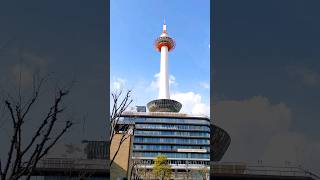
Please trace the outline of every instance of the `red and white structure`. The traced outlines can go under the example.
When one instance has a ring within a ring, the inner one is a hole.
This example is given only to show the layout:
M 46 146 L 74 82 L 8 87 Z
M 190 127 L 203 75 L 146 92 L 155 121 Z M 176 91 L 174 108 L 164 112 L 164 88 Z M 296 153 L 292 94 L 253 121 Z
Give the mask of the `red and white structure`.
M 162 34 L 161 34 L 159 38 L 157 38 L 155 42 L 155 49 L 161 53 L 160 68 L 160 75 L 159 94 L 159 99 L 170 99 L 169 86 L 169 78 L 168 59 L 168 53 L 175 48 L 175 40 L 170 37 L 169 37 L 166 29 L 166 25 L 165 21 L 164 21 Z

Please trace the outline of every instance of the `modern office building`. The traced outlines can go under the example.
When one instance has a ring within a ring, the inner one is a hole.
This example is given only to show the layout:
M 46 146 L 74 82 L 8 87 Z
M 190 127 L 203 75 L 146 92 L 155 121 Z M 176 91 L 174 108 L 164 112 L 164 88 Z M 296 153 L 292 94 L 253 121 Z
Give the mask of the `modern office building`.
M 157 155 L 166 155 L 172 168 L 173 174 L 172 179 L 203 179 L 204 175 L 208 179 L 209 175 L 210 159 L 216 161 L 220 160 L 230 144 L 230 138 L 227 132 L 216 126 L 211 125 L 209 117 L 205 116 L 184 114 L 179 112 L 183 105 L 175 100 L 170 99 L 168 72 L 168 55 L 175 47 L 175 41 L 168 35 L 165 22 L 162 33 L 155 41 L 155 49 L 160 52 L 161 56 L 160 61 L 160 77 L 159 95 L 158 99 L 150 101 L 147 105 L 148 112 L 145 107 L 138 106 L 135 112 L 129 111 L 122 114 L 122 121 L 125 122 L 135 123 L 135 128 L 132 149 L 132 161 L 137 163 L 135 169 L 139 169 L 143 173 L 138 176 L 143 179 L 152 178 L 152 173 L 153 161 Z M 219 145 L 214 147 L 218 150 L 210 151 L 210 142 L 213 138 L 215 142 L 219 141 Z
M 147 170 L 151 170 L 153 165 L 153 161 L 158 154 L 166 155 L 172 167 L 174 173 L 173 178 L 176 179 L 184 179 L 187 174 L 196 174 L 196 171 L 204 168 L 208 168 L 210 164 L 210 123 L 208 117 L 197 116 L 193 116 L 185 114 L 169 112 L 128 112 L 123 115 L 126 121 L 135 121 L 135 128 L 133 144 L 133 149 L 132 157 L 133 161 L 139 161 L 139 168 L 146 168 Z M 194 176 L 192 179 L 196 179 Z

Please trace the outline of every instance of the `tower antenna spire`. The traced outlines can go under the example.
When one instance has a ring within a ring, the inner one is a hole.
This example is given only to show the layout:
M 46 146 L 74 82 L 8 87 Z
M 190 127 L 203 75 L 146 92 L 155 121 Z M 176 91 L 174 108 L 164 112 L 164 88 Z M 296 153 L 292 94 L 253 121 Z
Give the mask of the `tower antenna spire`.
M 166 24 L 165 17 L 164 18 L 163 30 L 163 34 L 167 34 L 166 28 Z

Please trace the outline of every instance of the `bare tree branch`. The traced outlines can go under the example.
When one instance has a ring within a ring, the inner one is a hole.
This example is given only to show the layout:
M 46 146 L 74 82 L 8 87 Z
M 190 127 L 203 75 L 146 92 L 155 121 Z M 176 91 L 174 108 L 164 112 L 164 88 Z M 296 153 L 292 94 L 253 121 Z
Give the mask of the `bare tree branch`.
M 3 174 L 2 170 L 2 166 L 1 159 L 0 160 L 0 177 L 2 177 L 2 172 Z
M 71 121 L 67 121 L 65 126 L 64 128 L 56 137 L 51 143 L 52 144 L 48 145 L 42 153 L 39 158 L 39 160 L 49 152 L 49 151 L 57 142 L 66 132 L 73 124 Z
M 48 122 L 48 119 L 51 118 L 53 109 L 53 107 L 51 107 L 48 113 L 47 114 L 47 115 L 42 122 L 42 123 L 39 127 L 36 132 L 33 136 L 31 140 L 27 146 L 22 152 L 23 155 L 29 150 L 34 143 L 37 138 L 41 135 L 40 133 L 43 128 L 45 127 Z
M 8 172 L 10 164 L 11 164 L 11 162 L 13 151 L 14 146 L 16 142 L 18 129 L 17 128 L 16 118 L 14 117 L 14 113 L 10 102 L 9 101 L 5 101 L 6 105 L 10 112 L 10 113 L 14 128 L 14 132 L 12 138 L 11 137 L 10 148 L 8 153 L 8 157 L 7 162 L 5 166 L 5 168 L 2 174 L 1 178 L 4 180 Z
M 32 136 L 30 141 L 27 143 L 23 143 L 23 126 L 22 126 L 25 121 L 27 116 L 31 111 L 31 109 L 34 105 L 39 97 L 41 86 L 45 79 L 41 79 L 38 85 L 34 87 L 34 91 L 32 96 L 28 102 L 24 106 L 19 93 L 18 101 L 14 103 L 14 100 L 5 100 L 6 109 L 8 110 L 13 126 L 13 134 L 11 135 L 10 148 L 9 148 L 7 161 L 5 161 L 5 166 L 2 170 L 2 163 L 0 160 L 0 170 L 1 180 L 16 180 L 22 177 L 22 176 L 26 176 L 26 179 L 30 179 L 31 175 L 40 159 L 44 157 L 56 144 L 73 124 L 73 122 L 67 120 L 64 127 L 58 134 L 52 135 L 53 130 L 58 119 L 58 115 L 62 113 L 65 109 L 60 107 L 62 103 L 63 98 L 69 93 L 69 90 L 59 90 L 55 96 L 53 105 L 49 109 L 46 115 L 42 120 L 34 135 Z M 23 144 L 26 144 L 25 147 L 22 147 Z
M 65 130 L 64 128 L 63 133 L 58 135 L 57 139 L 55 139 L 53 145 L 51 146 L 49 145 L 48 147 L 50 148 L 43 150 L 45 145 L 50 139 L 49 137 L 56 121 L 57 121 L 57 116 L 59 111 L 59 105 L 63 97 L 67 95 L 69 91 L 65 91 L 59 90 L 58 95 L 59 96 L 55 98 L 55 102 L 53 110 L 53 115 L 51 116 L 51 120 L 48 127 L 46 132 L 43 137 L 40 144 L 39 145 L 39 149 L 36 154 L 34 158 L 34 161 L 29 171 L 26 180 L 30 179 L 32 171 L 33 171 L 41 157 L 43 157 L 48 151 L 56 142 L 62 135 L 64 133 L 66 132 L 66 129 L 68 129 L 68 123 Z M 72 125 L 71 123 L 70 127 Z M 43 154 L 44 152 L 45 154 Z
M 129 106 L 133 101 L 131 98 L 131 90 L 128 90 L 125 94 L 123 98 L 124 99 L 121 99 L 123 91 L 121 90 L 117 92 L 111 94 L 113 101 L 113 106 L 111 111 L 110 122 L 110 126 L 111 126 L 109 139 L 110 145 L 114 139 L 115 134 L 117 134 L 121 128 L 121 137 L 118 145 L 114 155 L 113 156 L 110 161 L 110 166 L 112 165 L 116 157 L 117 156 L 122 145 L 130 136 L 129 131 L 132 130 L 132 124 L 120 124 L 119 122 L 124 111 L 126 111 Z
M 22 119 L 25 119 L 25 117 L 28 113 L 32 106 L 36 101 L 39 95 L 40 91 L 41 88 L 43 83 L 46 79 L 44 78 L 43 77 L 40 81 L 38 86 L 36 88 L 34 84 L 33 87 L 34 85 L 34 91 L 33 96 L 27 105 L 26 109 L 22 116 Z

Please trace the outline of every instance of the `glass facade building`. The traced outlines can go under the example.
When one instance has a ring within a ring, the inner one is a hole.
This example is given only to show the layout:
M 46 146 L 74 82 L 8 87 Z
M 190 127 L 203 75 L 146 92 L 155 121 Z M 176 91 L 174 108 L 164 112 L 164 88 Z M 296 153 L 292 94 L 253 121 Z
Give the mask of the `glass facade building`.
M 138 160 L 144 164 L 144 168 L 152 169 L 153 160 L 159 155 L 166 155 L 173 171 L 173 179 L 184 179 L 186 172 L 194 172 L 198 169 L 209 168 L 210 164 L 210 118 L 203 116 L 193 116 L 181 113 L 159 112 L 127 112 L 122 115 L 123 121 L 133 123 L 135 124 L 135 128 L 132 149 L 132 160 Z M 201 174 L 197 177 L 193 177 L 193 179 L 201 179 Z

